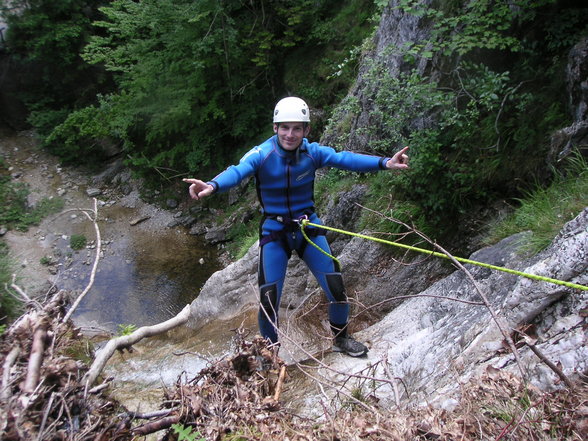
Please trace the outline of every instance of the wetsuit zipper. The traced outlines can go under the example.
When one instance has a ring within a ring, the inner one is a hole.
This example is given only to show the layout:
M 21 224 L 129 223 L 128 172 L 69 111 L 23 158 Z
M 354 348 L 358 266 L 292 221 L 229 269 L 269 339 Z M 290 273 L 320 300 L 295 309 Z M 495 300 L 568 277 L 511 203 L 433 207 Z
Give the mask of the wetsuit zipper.
M 291 209 L 291 201 L 290 197 L 291 191 L 291 159 L 287 159 L 287 174 L 286 172 L 287 178 L 286 197 L 286 201 L 288 209 L 289 216 L 292 220 L 293 216 Z M 295 233 L 293 232 L 291 233 L 292 239 L 295 239 Z

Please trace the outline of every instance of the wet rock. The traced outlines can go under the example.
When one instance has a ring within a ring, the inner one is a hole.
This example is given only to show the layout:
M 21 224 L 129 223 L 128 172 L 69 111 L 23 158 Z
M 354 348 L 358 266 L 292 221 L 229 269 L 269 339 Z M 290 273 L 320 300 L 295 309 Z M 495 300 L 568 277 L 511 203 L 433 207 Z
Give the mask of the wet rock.
M 202 235 L 206 233 L 207 229 L 206 225 L 202 223 L 196 223 L 196 224 L 192 226 L 189 232 L 189 234 L 194 235 Z
M 228 241 L 229 240 L 228 229 L 225 227 L 213 227 L 207 231 L 205 235 L 205 239 L 211 244 L 216 244 Z
M 118 159 L 107 165 L 104 171 L 97 175 L 92 178 L 93 185 L 102 186 L 110 183 L 114 181 L 116 176 L 123 171 L 124 165 L 122 159 Z
M 370 352 L 365 360 L 339 358 L 330 364 L 331 372 L 359 372 L 375 360 L 386 360 L 394 369 L 394 376 L 401 378 L 404 384 L 410 384 L 410 392 L 401 399 L 409 403 L 426 401 L 440 406 L 459 395 L 460 382 L 449 372 L 454 372 L 461 378 L 476 377 L 490 367 L 507 370 L 518 374 L 519 368 L 511 352 L 503 350 L 504 337 L 488 308 L 467 303 L 481 300 L 481 296 L 465 272 L 457 271 L 432 285 L 418 297 L 407 300 L 392 311 L 380 322 L 356 334 L 357 338 L 371 343 Z M 537 348 L 550 360 L 558 362 L 564 374 L 573 378 L 588 369 L 587 335 L 582 328 L 582 315 L 588 304 L 588 292 L 469 265 L 468 269 L 482 293 L 486 294 L 490 306 L 506 330 L 520 329 L 531 324 L 537 336 Z M 536 274 L 584 285 L 588 284 L 588 208 L 568 223 L 547 249 L 529 260 L 517 252 L 523 232 L 505 239 L 496 245 L 482 249 L 472 255 L 471 259 L 514 269 L 531 274 Z M 542 390 L 549 391 L 561 387 L 559 377 L 552 371 L 527 347 L 521 347 L 518 354 L 531 382 Z M 380 404 L 394 404 L 393 394 L 377 393 Z M 381 371 L 374 376 L 386 375 Z
M 228 193 L 228 204 L 233 205 L 243 198 L 245 193 L 247 189 L 250 178 L 248 178 L 235 187 L 230 189 Z
M 86 194 L 90 197 L 94 197 L 98 196 L 102 194 L 102 190 L 98 188 L 89 188 L 86 190 Z
M 128 196 L 132 191 L 132 186 L 129 184 L 124 183 L 126 184 L 120 184 L 120 190 L 124 195 Z
M 206 282 L 197 298 L 191 305 L 191 315 L 189 325 L 195 328 L 199 328 L 213 320 L 221 320 L 233 317 L 243 312 L 248 307 L 254 307 L 257 303 L 257 288 L 251 288 L 257 285 L 257 247 L 252 247 L 242 259 L 213 274 Z
M 6 227 L 2 226 L 0 226 L 0 236 L 4 236 L 7 232 L 8 231 Z
M 183 215 L 179 212 L 180 216 L 176 217 L 171 221 L 169 222 L 167 226 L 169 227 L 182 226 L 188 228 L 196 221 L 196 217 L 189 215 Z
M 151 218 L 151 216 L 149 215 L 145 215 L 133 219 L 128 223 L 132 226 L 134 226 Z
M 166 204 L 167 208 L 174 209 L 178 207 L 178 201 L 175 199 L 170 198 L 166 200 Z
M 168 228 L 172 228 L 176 227 L 180 225 L 180 223 L 176 217 L 166 224 L 167 229 Z
M 580 149 L 588 143 L 588 88 L 586 79 L 588 75 L 588 38 L 584 38 L 572 48 L 568 56 L 568 63 L 566 71 L 567 75 L 568 101 L 568 107 L 574 118 L 572 125 L 557 131 L 552 135 L 549 154 L 547 159 L 550 164 L 556 166 L 559 161 L 569 155 L 576 149 Z

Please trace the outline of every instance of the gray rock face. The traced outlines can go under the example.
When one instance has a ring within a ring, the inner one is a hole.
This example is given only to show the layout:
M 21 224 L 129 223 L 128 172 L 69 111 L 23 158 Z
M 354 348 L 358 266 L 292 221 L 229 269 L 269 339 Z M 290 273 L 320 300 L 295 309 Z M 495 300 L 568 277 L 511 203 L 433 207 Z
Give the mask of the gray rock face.
M 379 365 L 373 375 L 381 378 L 398 377 L 408 389 L 399 386 L 400 401 L 405 404 L 434 403 L 440 404 L 459 396 L 459 384 L 490 366 L 520 373 L 513 355 L 503 345 L 504 338 L 486 306 L 467 303 L 480 301 L 480 296 L 464 272 L 457 271 L 422 292 L 420 297 L 405 301 L 386 316 L 382 321 L 358 334 L 359 339 L 369 342 L 371 350 L 366 359 L 360 360 L 335 355 L 327 360 L 331 368 L 339 372 L 358 372 L 372 365 Z M 538 335 L 537 348 L 554 363 L 561 363 L 563 372 L 571 378 L 588 369 L 588 352 L 585 333 L 586 319 L 581 313 L 588 305 L 588 292 L 483 268 L 468 265 L 468 269 L 488 299 L 503 328 L 509 331 L 528 325 L 534 326 Z M 524 260 L 515 252 L 522 235 L 512 236 L 493 246 L 474 253 L 470 259 L 588 286 L 588 208 L 568 224 L 547 250 L 530 260 Z M 558 377 L 526 347 L 519 349 L 523 367 L 532 382 L 544 391 L 557 387 Z M 375 393 L 384 403 L 395 401 L 392 387 L 384 386 Z M 324 375 L 332 381 L 337 381 L 337 375 L 325 370 Z
M 207 280 L 199 295 L 191 304 L 191 316 L 189 326 L 197 329 L 214 320 L 234 317 L 251 308 L 257 304 L 257 244 L 254 244 L 242 259 L 215 273 Z
M 392 0 L 384 10 L 374 38 L 374 46 L 371 52 L 366 53 L 366 58 L 371 59 L 381 63 L 390 76 L 397 76 L 402 72 L 413 69 L 413 65 L 405 60 L 404 54 L 395 48 L 402 48 L 406 43 L 421 44 L 430 37 L 431 21 L 424 18 L 404 13 L 399 7 L 400 1 Z M 357 81 L 349 94 L 357 99 L 361 110 L 358 114 L 340 115 L 341 119 L 349 119 L 350 126 L 342 129 L 348 136 L 345 149 L 356 151 L 365 151 L 366 147 L 372 145 L 373 137 L 365 130 L 361 130 L 374 125 L 371 115 L 375 109 L 373 87 L 379 86 L 370 86 L 367 73 L 370 68 L 370 63 L 362 63 Z M 325 145 L 337 145 L 336 139 L 342 133 L 327 133 L 322 140 Z M 418 73 L 424 73 L 429 66 L 431 60 L 424 58 L 419 58 L 416 65 Z M 416 127 L 427 127 L 432 123 L 426 114 L 411 123 Z M 419 3 L 425 7 L 431 4 L 432 0 L 424 0 Z
M 580 149 L 588 143 L 588 38 L 584 38 L 573 47 L 568 56 L 568 63 L 566 71 L 568 87 L 568 105 L 570 113 L 573 117 L 573 124 L 554 133 L 551 140 L 551 144 L 548 162 L 555 165 L 560 160 L 571 154 L 576 149 Z

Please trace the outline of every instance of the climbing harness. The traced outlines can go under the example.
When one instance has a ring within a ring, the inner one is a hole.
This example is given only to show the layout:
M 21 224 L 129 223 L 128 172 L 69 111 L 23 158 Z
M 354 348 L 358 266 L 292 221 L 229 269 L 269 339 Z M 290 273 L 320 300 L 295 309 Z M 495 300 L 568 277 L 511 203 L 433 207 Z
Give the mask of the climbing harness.
M 536 275 L 472 260 L 459 257 L 451 257 L 445 254 L 382 239 L 357 233 L 313 223 L 303 216 L 296 221 L 299 225 L 304 238 L 312 245 L 323 253 L 331 258 L 340 265 L 339 260 L 316 245 L 305 233 L 305 228 L 309 226 L 365 239 L 414 251 L 433 256 L 451 260 L 452 258 L 462 263 L 471 264 L 512 274 L 530 279 L 542 281 L 577 289 L 588 291 L 588 286 L 573 283 L 543 276 Z

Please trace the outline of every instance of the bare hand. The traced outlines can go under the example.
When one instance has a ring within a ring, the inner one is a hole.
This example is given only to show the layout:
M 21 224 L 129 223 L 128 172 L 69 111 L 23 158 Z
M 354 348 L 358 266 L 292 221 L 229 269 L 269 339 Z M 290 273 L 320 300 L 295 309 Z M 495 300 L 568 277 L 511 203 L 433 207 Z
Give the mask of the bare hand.
M 191 184 L 189 188 L 189 193 L 192 198 L 198 200 L 204 197 L 208 196 L 212 194 L 214 190 L 213 186 L 202 181 L 197 179 L 192 179 L 184 178 L 183 181 L 187 183 Z
M 408 163 L 409 157 L 404 153 L 409 149 L 408 145 L 394 155 L 391 159 L 387 161 L 386 166 L 387 169 L 409 169 Z

